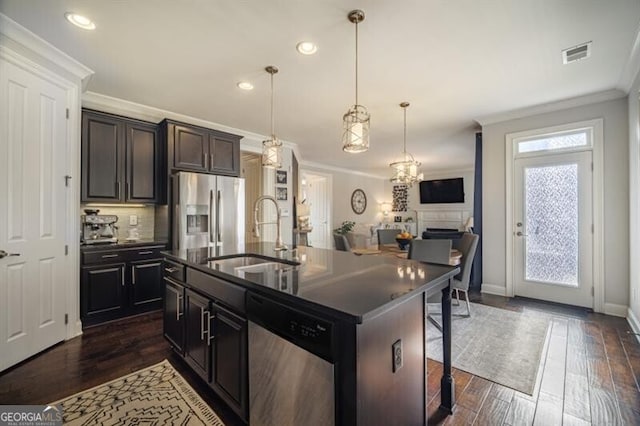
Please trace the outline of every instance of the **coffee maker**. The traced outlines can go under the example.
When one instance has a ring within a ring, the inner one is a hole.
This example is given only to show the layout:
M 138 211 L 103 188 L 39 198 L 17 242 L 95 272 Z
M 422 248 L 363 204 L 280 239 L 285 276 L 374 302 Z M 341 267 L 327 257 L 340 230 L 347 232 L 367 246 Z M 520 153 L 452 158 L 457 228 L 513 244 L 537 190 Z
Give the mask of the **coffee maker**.
M 85 210 L 86 215 L 81 216 L 82 229 L 81 236 L 81 243 L 86 245 L 95 244 L 102 244 L 115 243 L 118 241 L 117 236 L 117 227 L 115 224 L 118 220 L 118 216 L 114 215 L 98 215 L 99 210 Z

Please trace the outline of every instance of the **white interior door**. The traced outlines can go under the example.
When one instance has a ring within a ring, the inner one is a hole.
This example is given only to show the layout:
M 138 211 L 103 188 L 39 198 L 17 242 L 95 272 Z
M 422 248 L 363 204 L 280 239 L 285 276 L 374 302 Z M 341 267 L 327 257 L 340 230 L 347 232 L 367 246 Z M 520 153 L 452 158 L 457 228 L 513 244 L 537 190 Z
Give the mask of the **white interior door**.
M 314 175 L 305 175 L 306 183 L 304 190 L 306 194 L 307 201 L 310 205 L 310 222 L 313 229 L 308 235 L 309 244 L 314 247 L 325 248 L 332 248 L 330 237 L 330 214 L 329 209 L 331 208 L 328 179 L 327 177 Z
M 65 253 L 66 211 L 65 166 L 67 147 L 67 129 L 66 121 L 67 95 L 66 90 L 7 61 L 0 61 L 0 250 L 16 255 L 0 258 L 0 371 L 25 359 L 65 338 L 65 295 L 67 278 L 78 271 L 67 271 Z
M 514 249 L 515 295 L 586 307 L 593 307 L 593 281 L 592 186 L 591 151 L 520 158 L 514 161 L 515 176 L 513 245 Z

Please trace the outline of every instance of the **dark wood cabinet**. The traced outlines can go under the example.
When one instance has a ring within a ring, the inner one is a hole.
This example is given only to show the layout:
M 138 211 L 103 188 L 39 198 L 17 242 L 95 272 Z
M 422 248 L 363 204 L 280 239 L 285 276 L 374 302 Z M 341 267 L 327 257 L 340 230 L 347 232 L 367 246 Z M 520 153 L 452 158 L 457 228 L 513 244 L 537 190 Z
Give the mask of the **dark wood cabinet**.
M 82 179 L 81 202 L 156 203 L 162 202 L 165 193 L 162 189 L 162 181 L 164 174 L 161 169 L 164 151 L 158 125 L 100 112 L 83 109 L 82 130 Z
M 122 310 L 126 308 L 125 287 L 125 275 L 126 263 L 118 263 L 114 264 L 86 267 L 81 267 L 81 315 L 84 321 L 89 324 L 104 321 L 117 317 Z
M 240 136 L 165 119 L 162 124 L 166 138 L 169 156 L 170 173 L 177 171 L 184 170 L 232 176 L 240 176 Z
M 161 164 L 163 153 L 158 125 L 134 122 L 126 122 L 126 173 L 125 202 L 148 203 L 160 202 L 163 194 L 160 180 L 162 175 Z
M 213 334 L 212 375 L 210 386 L 215 389 L 222 398 L 243 418 L 248 410 L 247 391 L 247 367 L 248 363 L 247 354 L 247 321 L 239 316 L 217 304 L 213 304 L 212 310 L 213 320 Z
M 81 318 L 84 326 L 94 325 L 102 322 L 161 308 L 164 293 L 163 280 L 163 267 L 159 252 L 164 249 L 164 245 L 151 246 L 121 249 L 83 251 L 81 255 L 81 286 L 80 290 L 81 312 Z
M 239 140 L 227 139 L 210 134 L 209 149 L 210 153 L 209 157 L 210 161 L 210 171 L 217 174 L 221 174 L 233 176 L 239 176 L 240 170 L 240 148 Z
M 184 308 L 183 303 L 185 290 L 184 286 L 168 277 L 164 277 L 164 284 L 165 291 L 164 298 L 164 307 L 163 311 L 164 321 L 164 335 L 173 347 L 178 353 L 183 354 L 184 350 Z
M 205 130 L 181 125 L 173 125 L 174 155 L 173 165 L 176 169 L 197 171 L 208 172 L 209 146 L 209 135 Z
M 211 340 L 209 335 L 211 322 L 210 319 L 210 303 L 208 299 L 186 288 L 184 297 L 185 305 L 185 335 L 184 356 L 186 361 L 193 369 L 196 373 L 202 377 L 205 381 L 209 382 L 210 378 L 211 354 Z
M 107 202 L 120 202 L 122 197 L 121 177 L 125 159 L 124 151 L 124 131 L 120 118 L 104 114 L 84 111 L 82 118 L 82 201 Z
M 130 299 L 132 308 L 141 308 L 152 305 L 153 307 L 157 307 L 158 303 L 161 302 L 163 293 L 162 278 L 162 260 L 157 259 L 152 261 L 139 261 L 130 263 L 130 269 L 131 283 L 130 287 L 131 295 Z
M 239 306 L 238 295 L 232 290 L 238 286 L 221 279 L 212 277 L 190 268 L 165 260 L 164 277 L 165 289 L 164 312 L 164 335 L 177 352 L 182 355 L 191 368 L 244 420 L 248 421 L 248 337 L 247 320 L 240 311 L 245 312 L 244 289 L 242 295 L 242 302 Z M 185 283 L 178 281 L 176 274 L 186 279 Z M 203 276 L 213 279 L 213 281 L 202 281 Z M 185 268 L 186 272 L 178 267 Z

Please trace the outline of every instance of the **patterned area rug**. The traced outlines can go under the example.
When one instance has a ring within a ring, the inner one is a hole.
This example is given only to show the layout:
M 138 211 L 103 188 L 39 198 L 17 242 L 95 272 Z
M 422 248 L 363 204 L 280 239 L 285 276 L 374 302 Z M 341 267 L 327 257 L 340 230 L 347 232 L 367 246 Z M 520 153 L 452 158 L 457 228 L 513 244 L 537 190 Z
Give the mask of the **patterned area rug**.
M 56 405 L 61 404 L 64 412 L 63 420 L 65 425 L 201 425 L 225 426 L 216 414 L 198 395 L 178 373 L 166 359 L 160 363 L 76 394 L 51 404 Z
M 472 303 L 471 308 L 472 317 L 468 318 L 459 315 L 466 312 L 466 305 L 462 301 L 459 306 L 452 306 L 452 366 L 459 369 L 530 395 L 533 394 L 539 370 L 541 357 L 547 339 L 551 317 L 547 314 L 533 311 L 515 312 Z M 442 333 L 428 321 L 427 340 L 427 357 L 442 362 Z M 429 303 L 428 308 L 430 314 L 437 314 L 433 317 L 440 323 L 440 305 Z

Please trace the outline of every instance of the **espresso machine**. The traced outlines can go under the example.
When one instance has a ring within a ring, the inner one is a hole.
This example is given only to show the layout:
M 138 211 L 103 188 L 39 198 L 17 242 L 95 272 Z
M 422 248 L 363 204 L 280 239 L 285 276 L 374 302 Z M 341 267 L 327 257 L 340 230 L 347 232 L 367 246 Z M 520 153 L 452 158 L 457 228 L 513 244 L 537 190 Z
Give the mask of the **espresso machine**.
M 117 234 L 117 227 L 115 224 L 118 220 L 118 216 L 114 215 L 98 215 L 99 210 L 85 210 L 86 215 L 81 216 L 82 231 L 81 234 L 81 243 L 86 245 L 115 243 L 118 241 Z

